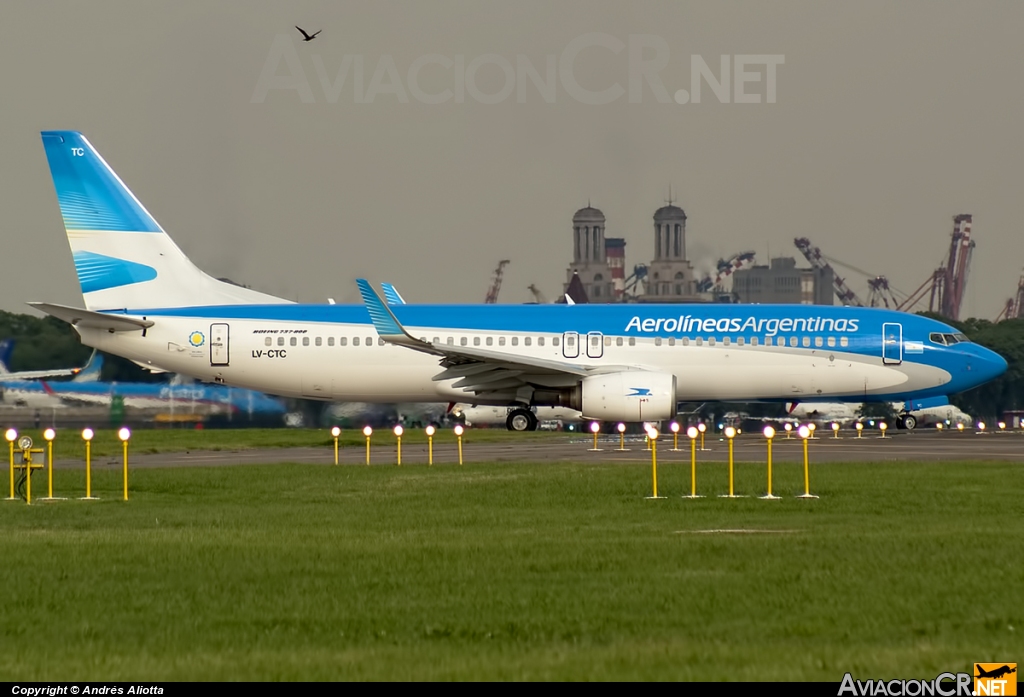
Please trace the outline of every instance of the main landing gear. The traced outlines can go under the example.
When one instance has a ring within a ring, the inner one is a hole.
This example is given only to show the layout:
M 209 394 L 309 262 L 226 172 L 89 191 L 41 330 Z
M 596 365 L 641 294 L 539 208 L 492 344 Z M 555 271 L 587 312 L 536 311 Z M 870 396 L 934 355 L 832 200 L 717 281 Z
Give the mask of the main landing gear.
M 537 430 L 538 424 L 538 420 L 532 412 L 524 408 L 516 408 L 509 412 L 506 422 L 507 429 L 510 431 L 533 431 Z
M 917 421 L 916 417 L 910 414 L 906 414 L 898 417 L 897 422 L 897 428 L 900 429 L 911 430 L 915 429 L 917 425 Z

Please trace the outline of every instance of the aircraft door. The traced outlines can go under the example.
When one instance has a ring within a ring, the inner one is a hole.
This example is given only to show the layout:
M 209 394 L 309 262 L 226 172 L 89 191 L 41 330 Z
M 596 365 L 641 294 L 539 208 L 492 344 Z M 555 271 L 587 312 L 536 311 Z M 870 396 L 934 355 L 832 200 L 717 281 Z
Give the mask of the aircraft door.
M 210 358 L 211 366 L 225 366 L 229 365 L 229 325 L 225 323 L 215 323 L 210 325 Z
M 603 355 L 603 335 L 599 332 L 589 332 L 587 336 L 587 356 L 590 358 L 601 358 Z
M 563 335 L 563 355 L 567 358 L 575 358 L 579 356 L 579 334 L 576 332 L 565 332 Z
M 902 362 L 902 325 L 898 323 L 884 323 L 882 327 L 882 339 L 883 345 L 882 350 L 883 364 L 890 364 L 897 365 Z

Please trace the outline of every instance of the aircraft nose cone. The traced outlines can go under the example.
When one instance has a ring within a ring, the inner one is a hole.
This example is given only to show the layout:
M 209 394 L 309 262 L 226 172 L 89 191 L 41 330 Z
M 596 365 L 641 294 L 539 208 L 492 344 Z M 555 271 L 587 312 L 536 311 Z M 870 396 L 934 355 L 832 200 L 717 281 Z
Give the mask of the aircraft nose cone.
M 1008 368 L 1008 364 L 1005 358 L 998 353 L 976 345 L 977 353 L 977 376 L 981 382 L 987 382 L 1000 376 L 1006 372 Z

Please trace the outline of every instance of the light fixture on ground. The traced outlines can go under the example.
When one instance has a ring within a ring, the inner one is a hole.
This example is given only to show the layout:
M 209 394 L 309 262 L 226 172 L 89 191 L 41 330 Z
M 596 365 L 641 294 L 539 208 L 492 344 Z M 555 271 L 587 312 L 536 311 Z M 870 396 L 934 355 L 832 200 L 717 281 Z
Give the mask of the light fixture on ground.
M 983 434 L 985 430 L 986 426 L 984 422 L 978 422 L 977 427 L 977 433 L 979 434 Z
M 704 423 L 700 423 L 696 426 L 700 435 L 700 450 L 705 452 L 705 438 L 706 426 Z
M 767 446 L 767 491 L 766 495 L 759 498 L 767 500 L 778 500 L 780 497 L 773 495 L 772 449 L 773 440 L 776 434 L 775 429 L 771 426 L 766 426 L 763 431 Z
M 370 466 L 371 460 L 371 438 L 373 431 L 372 427 L 368 425 L 363 428 L 363 434 L 366 440 L 366 447 L 365 464 Z
M 620 451 L 625 451 L 624 444 L 624 433 L 626 429 L 626 425 L 620 422 L 617 426 L 617 430 L 619 434 L 620 440 Z
M 735 427 L 727 426 L 723 431 L 728 443 L 728 481 L 729 489 L 728 493 L 719 497 L 732 498 L 737 498 L 742 497 L 734 494 L 734 439 L 737 435 Z
M 810 433 L 809 439 L 815 439 L 816 424 L 811 422 L 806 425 L 808 429 Z
M 433 465 L 433 437 L 437 429 L 432 425 L 428 425 L 425 430 L 428 440 L 428 466 Z
M 862 438 L 862 432 L 864 427 L 863 423 L 862 423 L 858 421 L 855 425 L 855 427 L 857 431 L 857 436 L 858 438 Z
M 99 500 L 95 497 L 92 497 L 91 492 L 91 441 L 95 435 L 93 429 L 87 427 L 83 429 L 81 436 L 85 444 L 86 485 L 86 496 L 81 500 Z
M 131 437 L 131 433 L 130 429 L 126 427 L 121 427 L 118 432 L 118 437 L 121 441 L 123 446 L 123 500 L 128 501 L 128 453 L 129 441 Z
M 835 440 L 841 438 L 839 437 L 840 424 L 837 422 L 832 422 L 831 427 L 833 431 Z
M 400 466 L 401 464 L 401 438 L 404 431 L 403 426 L 399 424 L 394 427 L 393 431 L 396 437 L 397 455 L 397 465 Z
M 687 496 L 683 496 L 683 498 L 702 498 L 696 492 L 696 442 L 699 432 L 696 427 L 691 426 L 687 429 L 686 433 L 690 441 L 691 467 L 691 494 Z
M 43 433 L 43 437 L 47 444 L 47 466 L 48 496 L 40 500 L 51 501 L 58 500 L 53 495 L 53 442 L 56 436 L 56 431 L 52 428 L 46 428 Z
M 463 456 L 462 437 L 464 432 L 464 428 L 461 424 L 457 424 L 454 428 L 454 432 L 457 438 L 458 456 L 458 464 L 463 466 Z
M 677 422 L 673 421 L 670 425 L 670 429 L 673 434 L 673 451 L 678 451 L 678 439 L 680 430 L 680 426 Z
M 784 429 L 786 432 L 786 438 L 789 439 L 791 438 L 791 433 L 793 429 L 793 427 L 791 423 L 785 423 L 784 425 Z
M 15 457 L 14 453 L 15 447 L 15 441 L 19 438 L 16 429 L 10 428 L 5 431 L 5 438 L 9 445 L 9 466 L 10 488 L 9 496 L 6 500 L 12 501 L 17 500 L 15 493 Z
M 798 433 L 803 442 L 803 458 L 804 478 L 805 490 L 804 494 L 798 495 L 798 498 L 814 499 L 819 498 L 809 492 L 809 467 L 808 444 L 813 432 L 805 426 L 801 426 Z
M 331 430 L 331 434 L 333 439 L 334 445 L 334 465 L 339 465 L 339 439 L 341 432 L 340 427 L 334 426 Z
M 600 425 L 597 421 L 593 421 L 590 425 L 590 429 L 592 433 L 593 437 L 593 447 L 589 450 L 594 451 L 599 451 L 598 444 L 598 437 L 600 430 Z
M 888 426 L 884 420 L 879 423 L 879 428 L 881 432 L 880 438 L 887 438 L 886 433 Z
M 649 499 L 662 499 L 666 498 L 658 495 L 657 482 L 657 441 L 659 434 L 656 428 L 650 426 L 647 431 L 648 440 L 651 446 L 652 478 L 652 496 L 645 497 Z

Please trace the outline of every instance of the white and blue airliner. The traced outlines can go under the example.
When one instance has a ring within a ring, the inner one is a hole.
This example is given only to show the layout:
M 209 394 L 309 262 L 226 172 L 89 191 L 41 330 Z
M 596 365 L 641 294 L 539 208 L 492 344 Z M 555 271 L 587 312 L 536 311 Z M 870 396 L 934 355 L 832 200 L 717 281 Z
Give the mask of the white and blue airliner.
M 45 131 L 42 138 L 84 300 L 84 309 L 39 302 L 30 305 L 72 324 L 86 345 L 133 360 L 144 367 L 194 376 L 199 379 L 292 397 L 359 402 L 456 402 L 510 406 L 509 423 L 535 429 L 531 406 L 570 407 L 589 419 L 640 422 L 672 418 L 680 401 L 733 401 L 827 402 L 906 401 L 931 407 L 947 403 L 948 396 L 992 380 L 1008 368 L 1002 356 L 972 343 L 950 326 L 930 318 L 880 309 L 794 305 L 667 304 L 663 305 L 452 305 L 388 304 L 366 280 L 359 281 L 363 305 L 299 304 L 214 279 L 193 265 L 81 133 L 71 131 Z

